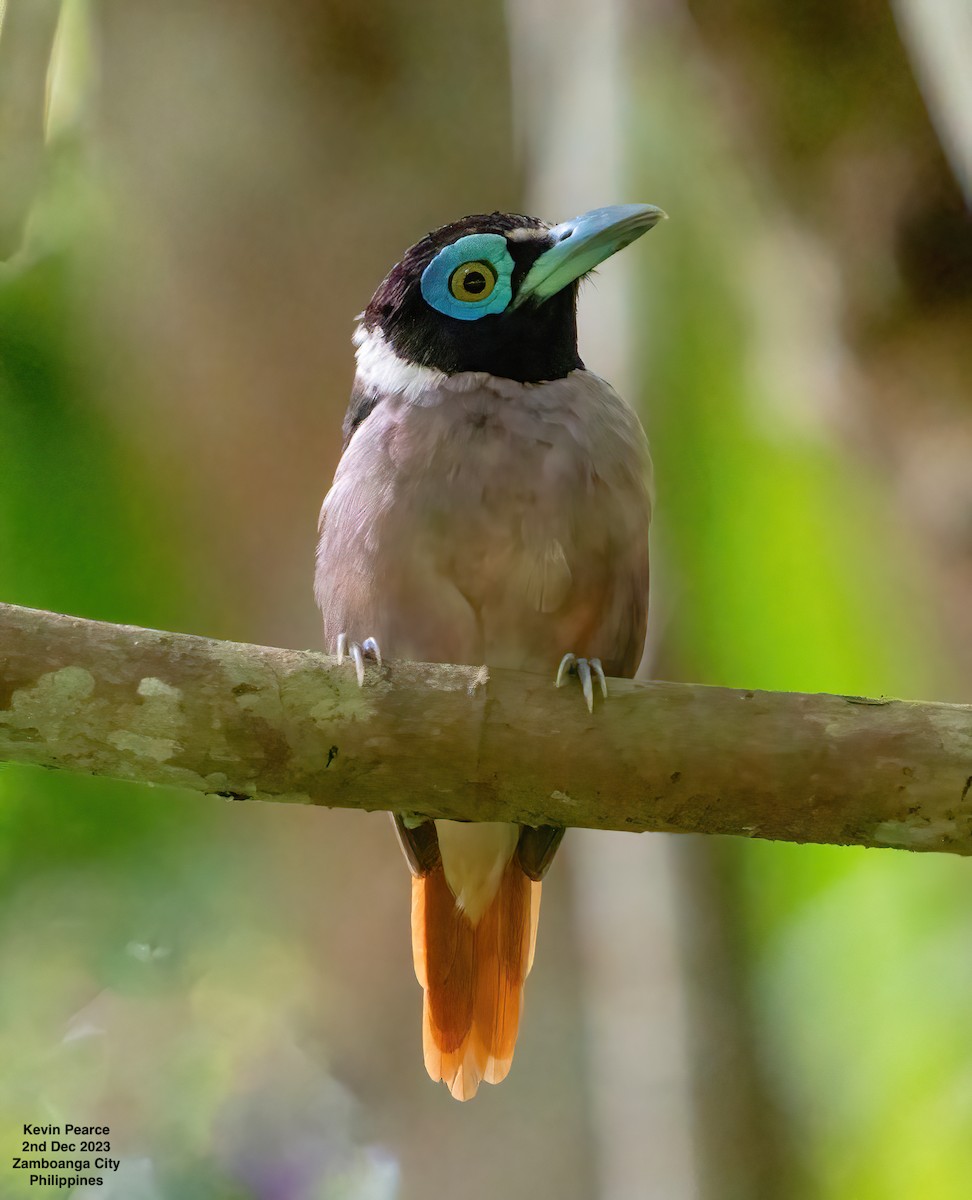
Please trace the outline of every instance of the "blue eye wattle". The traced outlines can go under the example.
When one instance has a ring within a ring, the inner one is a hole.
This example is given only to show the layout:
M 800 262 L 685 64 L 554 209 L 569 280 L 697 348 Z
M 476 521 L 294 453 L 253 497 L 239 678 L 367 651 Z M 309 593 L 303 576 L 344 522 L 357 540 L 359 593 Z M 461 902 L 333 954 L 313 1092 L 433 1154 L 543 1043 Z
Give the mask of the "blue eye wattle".
M 421 278 L 421 294 L 429 305 L 445 315 L 462 320 L 475 320 L 487 315 L 504 311 L 512 298 L 511 279 L 514 265 L 504 237 L 497 234 L 475 234 L 463 237 L 441 250 L 423 272 Z

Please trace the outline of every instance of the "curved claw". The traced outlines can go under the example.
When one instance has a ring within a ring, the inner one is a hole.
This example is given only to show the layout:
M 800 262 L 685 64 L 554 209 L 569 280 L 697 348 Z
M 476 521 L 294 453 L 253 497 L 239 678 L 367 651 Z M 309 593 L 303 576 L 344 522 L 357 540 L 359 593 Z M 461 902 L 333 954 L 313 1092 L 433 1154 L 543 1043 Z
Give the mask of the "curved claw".
M 593 677 L 597 678 L 602 697 L 607 700 L 608 694 L 607 684 L 601 661 L 597 658 L 586 659 L 568 651 L 563 657 L 559 665 L 555 682 L 556 687 L 561 687 L 567 674 L 572 672 L 576 673 L 580 681 L 585 702 L 589 712 L 593 712 L 594 695 L 593 690 Z
M 362 648 L 360 644 L 356 642 L 351 642 L 351 653 L 355 667 L 358 685 L 362 688 L 364 681 L 364 664 Z
M 375 638 L 369 637 L 360 643 L 349 639 L 346 632 L 338 633 L 336 644 L 336 654 L 338 665 L 342 664 L 346 654 L 350 655 L 355 667 L 356 676 L 359 687 L 363 686 L 364 680 L 364 657 L 372 657 L 380 668 L 382 664 L 381 651 Z
M 582 686 L 582 690 L 589 714 L 593 712 L 593 690 L 590 665 L 588 659 L 580 658 L 575 664 L 578 676 Z
M 558 668 L 555 685 L 558 689 L 562 686 L 565 676 L 577 660 L 576 655 L 571 652 L 567 652 L 562 658 Z

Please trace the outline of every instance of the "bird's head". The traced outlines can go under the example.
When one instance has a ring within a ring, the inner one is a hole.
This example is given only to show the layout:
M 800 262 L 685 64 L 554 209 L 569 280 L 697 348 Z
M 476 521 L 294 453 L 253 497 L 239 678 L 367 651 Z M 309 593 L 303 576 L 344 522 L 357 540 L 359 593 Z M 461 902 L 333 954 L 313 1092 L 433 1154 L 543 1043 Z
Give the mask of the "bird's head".
M 576 294 L 579 280 L 597 265 L 653 227 L 666 214 L 652 205 L 626 205 L 597 209 L 553 227 L 535 217 L 498 213 L 468 216 L 436 230 L 411 247 L 381 283 L 363 315 L 360 339 L 378 334 L 397 357 L 409 364 L 436 369 L 444 373 L 483 372 L 524 382 L 558 379 L 582 365 L 576 343 Z

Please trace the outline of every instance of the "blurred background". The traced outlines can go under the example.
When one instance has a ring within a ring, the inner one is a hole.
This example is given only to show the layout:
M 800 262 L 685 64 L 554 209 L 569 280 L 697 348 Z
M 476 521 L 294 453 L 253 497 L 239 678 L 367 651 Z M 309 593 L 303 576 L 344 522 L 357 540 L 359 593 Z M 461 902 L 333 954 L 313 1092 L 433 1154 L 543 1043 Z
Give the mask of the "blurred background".
M 635 403 L 651 437 L 658 478 L 647 674 L 724 685 L 972 701 L 972 16 L 965 0 L 736 0 L 511 0 L 510 5 L 287 0 L 6 0 L 0 41 L 0 600 L 103 619 L 296 648 L 321 643 L 310 583 L 317 512 L 336 463 L 352 373 L 351 324 L 388 268 L 426 231 L 469 211 L 526 210 L 555 221 L 608 202 L 656 202 L 672 219 L 603 268 L 582 294 L 581 354 Z M 574 1200 L 965 1200 L 972 1166 L 972 867 L 953 857 L 684 837 L 571 834 L 550 877 L 516 1061 L 508 1081 L 461 1106 L 425 1077 L 409 938 L 407 873 L 384 816 L 226 802 L 6 766 L 0 768 L 0 1162 L 10 1162 L 23 1122 L 108 1122 L 123 1169 L 90 1195 L 106 1200 L 377 1200 L 447 1195 Z M 2 1168 L 0 1196 L 31 1196 L 21 1173 Z

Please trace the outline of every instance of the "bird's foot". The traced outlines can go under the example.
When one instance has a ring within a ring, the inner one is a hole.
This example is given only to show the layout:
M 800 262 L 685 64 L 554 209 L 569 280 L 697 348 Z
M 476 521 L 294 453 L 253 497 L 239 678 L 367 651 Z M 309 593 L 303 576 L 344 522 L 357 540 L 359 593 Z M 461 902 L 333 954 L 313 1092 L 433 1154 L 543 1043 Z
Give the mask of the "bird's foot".
M 380 648 L 375 638 L 367 637 L 360 643 L 349 639 L 346 633 L 338 634 L 336 650 L 338 665 L 343 663 L 345 655 L 349 655 L 354 664 L 359 688 L 364 682 L 364 661 L 366 657 L 375 661 L 380 668 L 382 661 Z
M 605 676 L 600 659 L 579 657 L 569 651 L 563 657 L 559 665 L 555 683 L 556 687 L 560 688 L 568 674 L 576 674 L 580 681 L 585 701 L 589 712 L 593 711 L 594 696 L 593 687 L 593 678 L 597 677 L 602 697 L 607 700 L 608 692 Z

